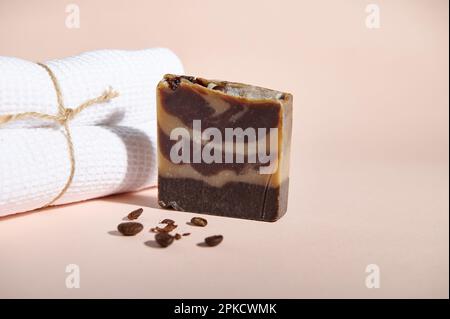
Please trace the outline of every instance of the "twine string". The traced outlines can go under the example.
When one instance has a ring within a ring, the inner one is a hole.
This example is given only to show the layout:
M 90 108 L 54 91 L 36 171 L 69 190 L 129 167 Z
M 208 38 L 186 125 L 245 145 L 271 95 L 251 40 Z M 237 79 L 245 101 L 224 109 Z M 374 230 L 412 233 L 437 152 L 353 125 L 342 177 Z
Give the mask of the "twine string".
M 76 165 L 74 148 L 69 123 L 73 119 L 84 110 L 96 104 L 104 104 L 119 96 L 119 93 L 115 91 L 110 87 L 97 97 L 86 101 L 74 109 L 65 107 L 63 101 L 62 92 L 60 88 L 59 83 L 51 69 L 46 65 L 42 63 L 36 63 L 46 70 L 53 84 L 56 93 L 58 110 L 56 115 L 34 112 L 28 112 L 13 114 L 0 115 L 0 125 L 12 122 L 31 118 L 54 122 L 58 124 L 63 128 L 66 139 L 70 163 L 70 174 L 64 186 L 55 197 L 46 204 L 39 208 L 42 208 L 50 206 L 64 195 L 70 186 L 74 178 Z

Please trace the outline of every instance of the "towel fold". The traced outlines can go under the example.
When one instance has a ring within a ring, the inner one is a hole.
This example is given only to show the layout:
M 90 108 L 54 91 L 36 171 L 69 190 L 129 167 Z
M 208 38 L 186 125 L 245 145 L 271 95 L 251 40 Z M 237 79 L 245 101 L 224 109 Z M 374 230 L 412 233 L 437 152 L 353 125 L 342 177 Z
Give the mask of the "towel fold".
M 156 85 L 165 73 L 179 72 L 183 70 L 180 60 L 170 50 L 162 48 L 135 51 L 113 50 L 101 50 L 84 53 L 77 56 L 46 62 L 58 80 L 66 107 L 74 108 L 87 100 L 100 96 L 109 86 L 121 94 L 107 105 L 100 105 L 94 106 L 82 112 L 71 122 L 71 126 L 84 125 L 127 125 L 140 123 L 156 119 L 155 94 Z M 16 58 L 0 57 L 0 115 L 27 112 L 37 112 L 49 114 L 57 114 L 56 92 L 46 71 L 36 63 Z M 28 120 L 8 124 L 0 128 L 15 128 L 42 127 L 42 120 Z

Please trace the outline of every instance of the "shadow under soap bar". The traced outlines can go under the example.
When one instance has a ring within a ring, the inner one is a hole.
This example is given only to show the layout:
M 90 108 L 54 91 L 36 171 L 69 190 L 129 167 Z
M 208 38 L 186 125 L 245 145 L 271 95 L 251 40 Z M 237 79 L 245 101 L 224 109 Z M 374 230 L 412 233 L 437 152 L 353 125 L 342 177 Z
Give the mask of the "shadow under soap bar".
M 158 200 L 162 207 L 185 211 L 265 221 L 276 221 L 286 212 L 288 196 L 290 147 L 292 120 L 292 95 L 290 94 L 244 84 L 168 74 L 159 82 L 157 90 L 158 144 Z

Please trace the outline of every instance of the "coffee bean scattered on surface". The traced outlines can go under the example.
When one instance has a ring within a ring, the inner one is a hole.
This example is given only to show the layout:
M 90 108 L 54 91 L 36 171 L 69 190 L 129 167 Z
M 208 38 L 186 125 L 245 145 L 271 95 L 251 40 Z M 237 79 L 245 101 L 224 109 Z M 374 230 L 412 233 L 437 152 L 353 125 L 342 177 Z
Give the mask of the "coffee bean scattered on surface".
M 221 235 L 216 235 L 212 236 L 205 238 L 205 241 L 206 245 L 211 246 L 211 247 L 219 245 L 222 241 L 223 240 L 223 236 Z
M 178 225 L 172 224 L 167 224 L 165 227 L 161 228 L 162 227 L 157 227 L 151 228 L 152 233 L 153 232 L 160 233 L 167 233 L 172 231 L 177 228 Z
M 143 208 L 138 208 L 140 209 L 137 209 L 129 213 L 127 217 L 129 221 L 130 220 L 134 220 L 138 218 L 139 218 L 143 211 Z
M 155 239 L 158 244 L 162 247 L 167 247 L 173 243 L 174 239 L 175 238 L 171 235 L 163 232 L 164 233 L 158 233 L 155 235 Z
M 164 232 L 170 232 L 177 228 L 177 225 L 175 224 L 167 224 L 163 229 Z
M 140 232 L 143 228 L 143 225 L 137 222 L 127 222 L 119 224 L 117 228 L 120 233 L 125 236 L 133 236 Z
M 207 224 L 207 220 L 203 218 L 199 217 L 194 217 L 191 219 L 191 223 L 196 226 L 205 227 Z
M 170 219 L 165 219 L 161 221 L 160 224 L 175 224 L 175 221 L 174 221 Z
M 160 224 L 165 224 L 165 227 L 154 227 L 149 230 L 156 233 L 155 240 L 158 244 L 160 246 L 165 248 L 171 245 L 176 240 L 180 240 L 184 236 L 188 236 L 192 234 L 190 232 L 182 233 L 183 234 L 177 233 L 173 236 L 169 233 L 178 227 L 173 219 L 165 219 L 160 222 Z M 134 236 L 143 230 L 144 226 L 138 222 L 123 222 L 118 225 L 117 228 L 120 233 L 125 236 Z M 223 235 L 215 235 L 204 238 L 204 241 L 207 246 L 213 247 L 219 245 L 223 240 Z M 208 223 L 206 219 L 201 217 L 193 217 L 190 222 L 193 225 L 201 227 L 205 227 Z M 127 215 L 128 220 L 137 220 L 143 212 L 143 207 L 138 209 L 134 210 Z

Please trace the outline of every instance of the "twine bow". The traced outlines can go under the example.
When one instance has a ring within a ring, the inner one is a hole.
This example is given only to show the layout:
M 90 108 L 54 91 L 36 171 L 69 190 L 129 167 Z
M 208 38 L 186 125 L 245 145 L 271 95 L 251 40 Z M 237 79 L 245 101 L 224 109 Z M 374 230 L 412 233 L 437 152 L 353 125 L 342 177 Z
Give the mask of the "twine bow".
M 31 118 L 40 119 L 54 122 L 60 125 L 64 130 L 67 143 L 70 162 L 70 172 L 69 177 L 61 191 L 49 202 L 40 208 L 43 208 L 51 205 L 60 198 L 61 198 L 71 185 L 75 172 L 75 157 L 72 138 L 69 126 L 69 122 L 85 109 L 93 105 L 105 103 L 119 96 L 118 92 L 114 91 L 111 87 L 104 91 L 100 96 L 86 101 L 74 109 L 65 107 L 63 102 L 62 93 L 58 82 L 54 74 L 48 66 L 41 63 L 36 63 L 40 66 L 44 68 L 50 77 L 56 92 L 58 108 L 58 114 L 54 115 L 36 112 L 27 112 L 14 114 L 0 115 L 0 125 L 15 121 Z

